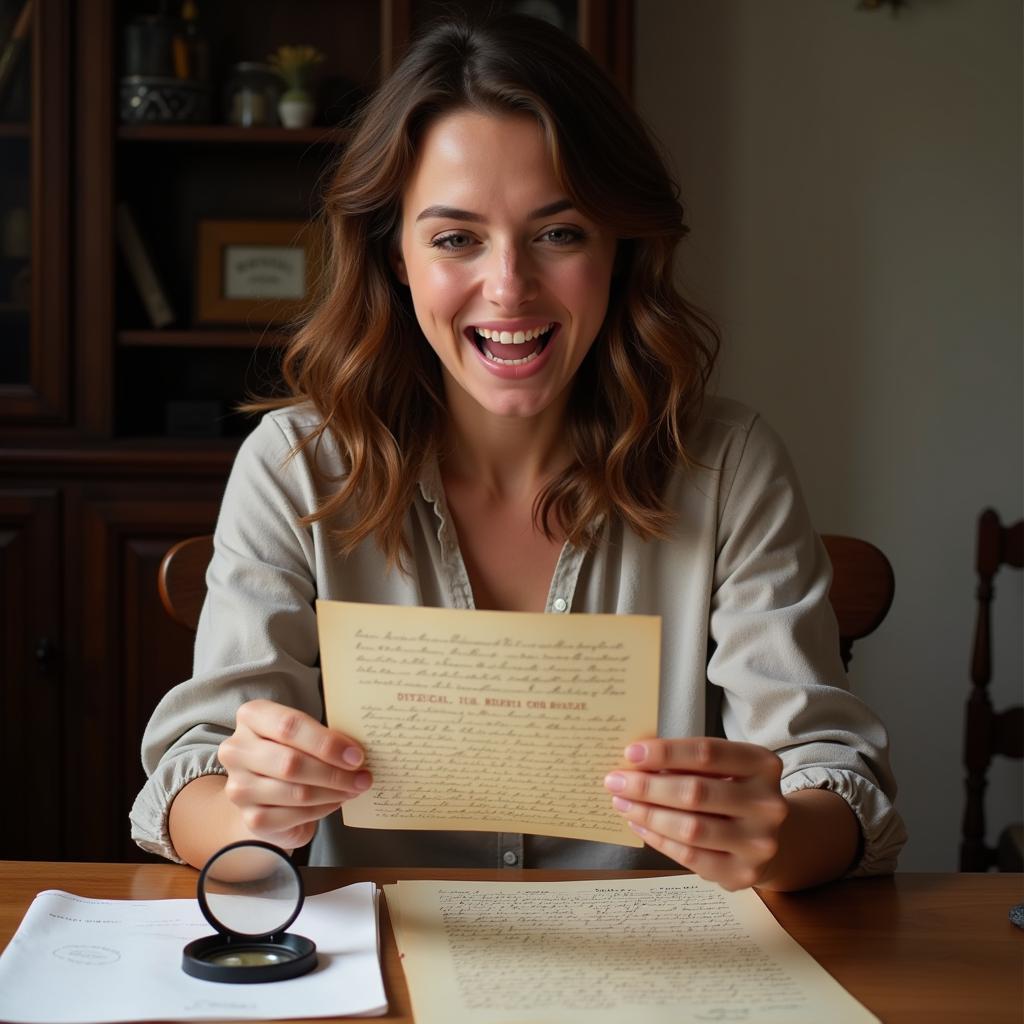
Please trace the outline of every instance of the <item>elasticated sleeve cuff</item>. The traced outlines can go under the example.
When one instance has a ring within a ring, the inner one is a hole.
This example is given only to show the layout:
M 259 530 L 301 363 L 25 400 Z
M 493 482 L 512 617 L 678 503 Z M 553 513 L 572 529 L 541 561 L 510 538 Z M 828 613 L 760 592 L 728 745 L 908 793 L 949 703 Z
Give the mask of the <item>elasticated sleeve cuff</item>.
M 160 763 L 136 798 L 130 814 L 132 839 L 144 850 L 180 864 L 186 863 L 176 852 L 170 840 L 168 822 L 170 804 L 183 787 L 203 775 L 227 774 L 217 757 L 217 748 L 204 746 L 184 749 L 179 756 Z
M 822 789 L 834 792 L 845 799 L 855 814 L 860 825 L 863 841 L 862 855 L 858 863 L 847 873 L 846 877 L 861 877 L 894 873 L 900 850 L 906 841 L 907 835 L 903 822 L 890 800 L 880 788 L 862 775 L 849 770 L 811 766 L 793 772 L 783 778 L 781 788 L 784 795 L 807 789 Z

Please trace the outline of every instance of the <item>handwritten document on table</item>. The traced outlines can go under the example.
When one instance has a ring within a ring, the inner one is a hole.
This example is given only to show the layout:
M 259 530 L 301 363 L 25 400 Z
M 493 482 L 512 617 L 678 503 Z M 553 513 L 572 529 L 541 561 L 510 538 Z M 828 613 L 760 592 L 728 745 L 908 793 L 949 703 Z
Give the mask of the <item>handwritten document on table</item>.
M 632 1018 L 650 1024 L 722 1021 L 852 1024 L 878 1024 L 877 1019 L 834 981 L 779 925 L 752 890 L 731 894 L 692 875 L 660 878 L 550 883 L 401 882 L 384 888 L 417 1024 L 492 1024 L 499 1021 L 548 1021 L 617 1024 Z
M 327 722 L 365 745 L 374 787 L 343 805 L 344 823 L 360 827 L 523 832 L 641 846 L 641 841 L 612 809 L 601 780 L 621 762 L 623 749 L 630 741 L 656 735 L 661 621 L 653 616 L 559 615 L 400 607 L 318 600 L 317 608 Z

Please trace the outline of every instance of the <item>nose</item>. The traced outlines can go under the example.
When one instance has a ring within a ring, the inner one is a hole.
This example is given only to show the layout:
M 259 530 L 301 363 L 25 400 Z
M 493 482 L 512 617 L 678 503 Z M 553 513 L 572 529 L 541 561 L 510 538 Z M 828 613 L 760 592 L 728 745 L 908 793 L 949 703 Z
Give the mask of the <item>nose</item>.
M 513 311 L 535 298 L 538 289 L 535 270 L 529 255 L 513 244 L 496 247 L 486 266 L 483 293 L 486 300 L 499 309 Z

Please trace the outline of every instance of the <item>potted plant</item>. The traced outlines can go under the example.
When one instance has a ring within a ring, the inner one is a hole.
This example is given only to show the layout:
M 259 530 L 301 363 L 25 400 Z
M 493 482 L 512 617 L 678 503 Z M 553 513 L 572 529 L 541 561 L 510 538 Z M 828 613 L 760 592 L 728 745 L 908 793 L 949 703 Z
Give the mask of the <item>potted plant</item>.
M 309 92 L 309 82 L 313 69 L 324 60 L 324 54 L 315 47 L 308 45 L 282 45 L 268 57 L 269 64 L 287 86 L 278 103 L 278 110 L 282 124 L 288 128 L 307 127 L 312 121 L 315 107 Z

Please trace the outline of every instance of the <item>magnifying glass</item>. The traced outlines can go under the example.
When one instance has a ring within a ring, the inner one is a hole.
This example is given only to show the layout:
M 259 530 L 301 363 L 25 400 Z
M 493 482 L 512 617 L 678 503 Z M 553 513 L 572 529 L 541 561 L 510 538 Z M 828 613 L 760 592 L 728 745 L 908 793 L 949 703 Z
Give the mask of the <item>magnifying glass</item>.
M 211 857 L 198 876 L 197 892 L 200 909 L 217 934 L 194 940 L 183 949 L 182 967 L 186 974 L 205 980 L 229 983 L 251 983 L 284 980 L 302 975 L 317 967 L 316 946 L 311 940 L 285 931 L 300 913 L 305 898 L 300 873 L 283 850 L 261 841 L 242 841 L 226 846 Z

